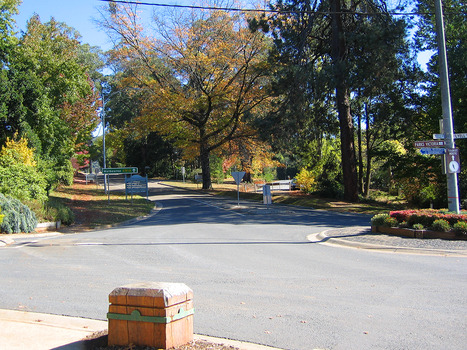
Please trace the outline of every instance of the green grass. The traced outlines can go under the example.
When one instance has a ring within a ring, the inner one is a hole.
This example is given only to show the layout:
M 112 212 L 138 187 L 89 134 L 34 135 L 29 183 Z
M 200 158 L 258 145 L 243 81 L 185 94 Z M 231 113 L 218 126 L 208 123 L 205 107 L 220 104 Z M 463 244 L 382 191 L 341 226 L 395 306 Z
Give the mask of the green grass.
M 103 225 L 107 225 L 124 222 L 131 219 L 147 215 L 154 207 L 154 203 L 149 201 L 139 196 L 133 196 L 133 202 L 129 198 L 125 201 L 125 195 L 121 193 L 111 193 L 109 198 L 102 189 L 98 189 L 94 185 L 74 184 L 71 186 L 63 186 L 52 193 L 51 198 L 54 202 L 58 201 L 70 208 L 73 212 L 75 217 L 75 224 L 90 228 L 94 228 Z

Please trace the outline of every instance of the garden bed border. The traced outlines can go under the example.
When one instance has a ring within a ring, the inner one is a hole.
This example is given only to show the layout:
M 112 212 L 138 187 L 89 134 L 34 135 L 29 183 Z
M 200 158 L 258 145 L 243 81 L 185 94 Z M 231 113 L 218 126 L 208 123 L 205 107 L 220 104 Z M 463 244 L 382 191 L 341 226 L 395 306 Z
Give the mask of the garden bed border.
M 460 240 L 467 240 L 467 236 L 457 234 L 453 231 L 446 232 L 426 230 L 417 230 L 413 229 L 392 227 L 382 226 L 372 226 L 372 232 L 377 233 L 382 233 L 404 237 L 412 238 L 435 239 Z

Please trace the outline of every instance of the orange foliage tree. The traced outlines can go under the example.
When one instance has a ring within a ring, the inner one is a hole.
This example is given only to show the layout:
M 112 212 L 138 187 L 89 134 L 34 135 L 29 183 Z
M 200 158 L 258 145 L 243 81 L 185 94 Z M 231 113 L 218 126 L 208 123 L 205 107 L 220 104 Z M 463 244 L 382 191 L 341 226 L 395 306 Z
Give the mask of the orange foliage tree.
M 109 4 L 102 25 L 115 35 L 116 44 L 110 56 L 122 72 L 121 87 L 139 88 L 144 106 L 138 118 L 132 121 L 148 131 L 157 131 L 169 139 L 175 140 L 176 144 L 188 153 L 193 153 L 194 148 L 199 157 L 203 175 L 203 190 L 211 187 L 209 155 L 213 151 L 235 139 L 247 139 L 257 134 L 250 121 L 265 111 L 269 97 L 267 91 L 269 67 L 266 60 L 270 42 L 262 33 L 249 31 L 245 15 L 237 13 L 233 14 L 222 11 L 204 11 L 184 12 L 164 17 L 166 21 L 156 18 L 154 22 L 155 34 L 151 35 L 145 32 L 139 19 L 137 5 L 123 5 Z

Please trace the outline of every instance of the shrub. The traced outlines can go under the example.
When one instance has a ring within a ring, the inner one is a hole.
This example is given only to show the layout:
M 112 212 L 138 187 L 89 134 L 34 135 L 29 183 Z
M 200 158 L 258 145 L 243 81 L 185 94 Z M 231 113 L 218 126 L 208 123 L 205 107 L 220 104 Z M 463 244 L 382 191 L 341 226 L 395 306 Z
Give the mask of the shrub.
M 6 194 L 23 201 L 35 199 L 42 201 L 46 200 L 46 182 L 42 173 L 38 170 L 36 162 L 33 155 L 33 149 L 28 148 L 26 140 L 22 138 L 18 141 L 8 139 L 0 151 L 0 193 Z
M 456 233 L 458 233 L 462 235 L 467 235 L 467 222 L 461 221 L 459 221 L 453 225 L 453 229 L 454 229 Z
M 419 223 L 417 223 L 413 225 L 413 229 L 418 230 L 423 230 L 424 228 L 425 227 L 421 224 Z
M 57 215 L 55 221 L 61 221 L 62 224 L 67 225 L 71 225 L 74 221 L 74 214 L 70 208 L 68 207 L 62 207 L 58 209 Z
M 371 218 L 371 225 L 374 226 L 384 226 L 385 220 L 385 219 L 390 216 L 387 214 L 377 214 Z
M 336 198 L 343 198 L 343 185 L 338 181 L 334 179 L 325 179 L 317 182 L 315 186 L 316 190 L 314 192 L 319 194 L 320 195 L 325 197 Z
M 409 225 L 406 221 L 402 221 L 400 224 L 400 227 L 403 228 L 408 228 L 409 226 Z
M 439 219 L 434 221 L 432 226 L 433 230 L 437 231 L 446 232 L 451 230 L 451 226 L 447 220 L 441 219 Z
M 306 193 L 310 193 L 314 191 L 316 186 L 316 181 L 315 177 L 312 172 L 304 168 L 302 168 L 299 173 L 296 177 L 297 181 L 296 180 L 298 187 L 299 185 L 300 190 Z
M 35 214 L 27 206 L 23 204 L 17 199 L 9 197 L 6 197 L 2 194 L 0 194 L 0 206 L 4 215 L 3 221 L 0 226 L 0 231 L 8 234 L 15 233 L 25 232 L 26 233 L 34 231 L 37 225 L 37 220 Z
M 397 219 L 389 216 L 385 218 L 384 222 L 384 226 L 389 227 L 397 227 L 399 223 L 398 223 Z

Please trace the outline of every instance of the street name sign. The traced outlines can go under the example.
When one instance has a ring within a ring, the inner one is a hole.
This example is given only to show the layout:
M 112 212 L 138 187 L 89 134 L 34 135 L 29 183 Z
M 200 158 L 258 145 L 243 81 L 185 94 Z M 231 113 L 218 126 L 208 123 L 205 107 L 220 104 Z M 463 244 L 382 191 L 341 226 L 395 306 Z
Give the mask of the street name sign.
M 123 168 L 106 168 L 102 169 L 102 173 L 105 174 L 134 174 L 138 173 L 138 168 L 136 167 L 125 167 Z
M 441 147 L 445 145 L 445 142 L 441 140 L 440 141 L 436 140 L 435 141 L 431 140 L 427 141 L 415 141 L 414 144 L 416 148 L 436 147 Z
M 428 155 L 440 155 L 445 154 L 445 149 L 443 148 L 421 148 L 420 150 L 421 154 Z
M 457 133 L 459 134 L 454 134 L 454 139 L 460 139 L 467 138 L 467 133 Z M 437 140 L 441 140 L 445 139 L 445 135 L 443 134 L 433 134 L 433 139 Z

